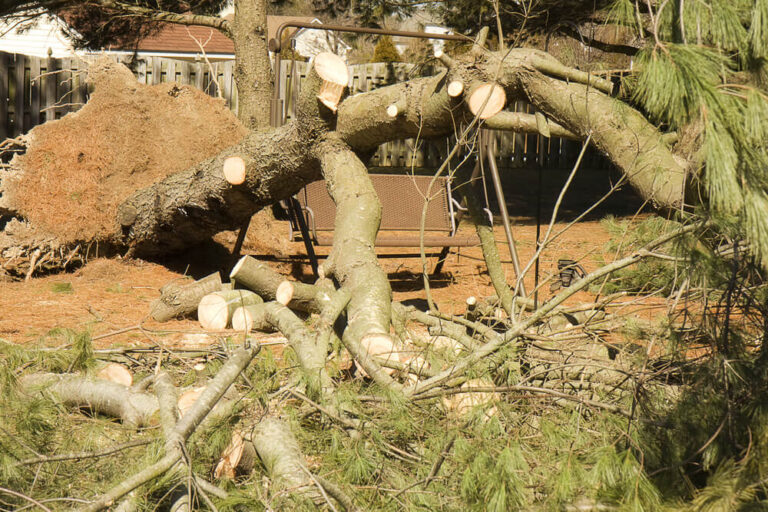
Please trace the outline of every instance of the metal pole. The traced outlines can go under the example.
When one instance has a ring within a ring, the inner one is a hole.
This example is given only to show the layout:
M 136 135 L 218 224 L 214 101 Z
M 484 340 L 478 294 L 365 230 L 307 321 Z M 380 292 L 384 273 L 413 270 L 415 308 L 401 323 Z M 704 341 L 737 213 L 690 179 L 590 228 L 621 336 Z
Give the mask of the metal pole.
M 506 202 L 498 170 L 495 159 L 495 154 L 488 138 L 488 134 L 481 130 L 481 136 L 482 138 L 481 147 L 484 145 L 492 177 L 498 203 L 508 245 L 513 265 L 516 275 L 519 280 L 519 286 L 516 287 L 520 296 L 525 297 L 526 295 L 525 287 L 521 275 L 521 269 L 514 239 L 511 230 Z

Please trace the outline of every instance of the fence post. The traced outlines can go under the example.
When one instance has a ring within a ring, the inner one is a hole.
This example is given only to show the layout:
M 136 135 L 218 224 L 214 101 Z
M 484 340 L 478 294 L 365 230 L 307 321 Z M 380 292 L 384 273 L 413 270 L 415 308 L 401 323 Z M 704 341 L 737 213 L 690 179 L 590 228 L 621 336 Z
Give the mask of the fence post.
M 34 57 L 30 57 L 30 94 L 31 98 L 30 107 L 30 128 L 40 124 L 40 87 L 42 78 L 40 77 L 41 73 L 41 65 L 40 58 Z

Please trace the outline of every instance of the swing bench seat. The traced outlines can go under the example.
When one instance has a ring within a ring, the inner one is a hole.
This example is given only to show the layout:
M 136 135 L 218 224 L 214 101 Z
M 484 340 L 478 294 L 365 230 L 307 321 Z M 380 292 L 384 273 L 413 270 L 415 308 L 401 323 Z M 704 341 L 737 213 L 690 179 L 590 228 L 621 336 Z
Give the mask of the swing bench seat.
M 451 195 L 450 180 L 444 177 L 440 177 L 387 174 L 370 174 L 371 181 L 382 205 L 382 217 L 376 247 L 420 247 L 419 233 L 421 224 L 423 207 L 429 190 L 430 197 L 424 223 L 424 247 L 442 247 L 440 248 L 474 246 L 479 244 L 478 236 L 456 236 L 456 217 L 461 208 Z M 332 246 L 336 206 L 327 191 L 325 182 L 321 180 L 311 183 L 301 190 L 297 197 L 314 245 L 321 246 Z

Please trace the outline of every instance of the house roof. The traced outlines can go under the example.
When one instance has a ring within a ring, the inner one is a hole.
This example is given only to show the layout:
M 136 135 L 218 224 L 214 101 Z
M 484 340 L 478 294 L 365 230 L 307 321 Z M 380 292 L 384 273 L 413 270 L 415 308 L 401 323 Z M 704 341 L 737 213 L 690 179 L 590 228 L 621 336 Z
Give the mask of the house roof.
M 204 46 L 206 54 L 234 54 L 234 46 L 232 40 L 216 29 L 199 25 L 189 26 L 167 23 L 158 31 L 138 42 L 137 51 L 156 52 L 200 53 L 200 49 L 194 39 Z M 310 17 L 290 16 L 267 16 L 267 30 L 269 39 L 276 37 L 278 28 L 284 23 L 293 21 L 323 24 L 319 19 Z M 297 28 L 288 28 L 282 32 L 284 40 L 296 32 Z M 113 47 L 112 50 L 118 49 Z
M 191 53 L 199 53 L 200 49 L 195 40 L 204 46 L 205 52 L 209 54 L 234 54 L 234 46 L 232 40 L 216 29 L 199 25 L 189 26 L 174 24 L 164 24 L 162 28 L 155 33 L 139 41 L 136 50 L 141 51 Z

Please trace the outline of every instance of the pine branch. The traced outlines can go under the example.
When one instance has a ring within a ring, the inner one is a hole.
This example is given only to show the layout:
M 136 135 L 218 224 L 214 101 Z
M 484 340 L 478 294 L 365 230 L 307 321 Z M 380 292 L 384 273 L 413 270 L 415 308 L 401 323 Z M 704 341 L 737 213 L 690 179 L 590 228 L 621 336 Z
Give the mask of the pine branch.
M 113 0 L 100 0 L 99 3 L 102 7 L 118 10 L 127 13 L 143 17 L 154 21 L 171 23 L 189 26 L 197 25 L 209 27 L 220 30 L 229 37 L 231 37 L 231 24 L 227 19 L 218 17 L 204 15 L 190 14 L 182 14 L 159 10 L 152 9 L 134 5 L 127 4 Z

